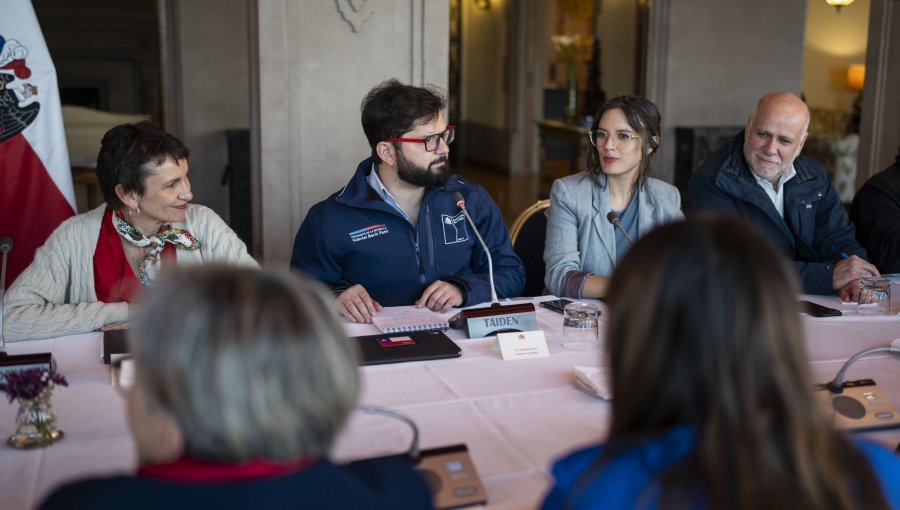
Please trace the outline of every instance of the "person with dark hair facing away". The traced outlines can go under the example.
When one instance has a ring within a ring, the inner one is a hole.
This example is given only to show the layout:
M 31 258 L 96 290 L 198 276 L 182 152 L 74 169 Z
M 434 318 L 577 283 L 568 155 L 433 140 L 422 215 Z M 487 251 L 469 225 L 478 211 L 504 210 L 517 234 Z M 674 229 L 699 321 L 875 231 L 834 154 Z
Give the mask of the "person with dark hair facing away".
M 848 219 L 839 196 L 821 163 L 800 155 L 808 133 L 810 113 L 806 104 L 792 93 L 771 93 L 760 99 L 744 130 L 705 160 L 689 181 L 686 203 L 686 211 L 705 211 L 737 214 L 756 223 L 793 262 L 805 292 L 812 294 L 837 294 L 843 301 L 857 301 L 859 289 L 859 278 L 879 275 L 877 268 L 866 260 L 867 254 L 854 237 L 854 227 Z
M 546 268 L 545 284 L 551 293 L 562 297 L 599 298 L 605 295 L 609 277 L 616 264 L 628 250 L 631 242 L 661 224 L 682 218 L 679 192 L 674 186 L 650 177 L 651 159 L 660 147 L 660 114 L 654 103 L 642 97 L 622 96 L 608 101 L 601 107 L 589 132 L 590 147 L 585 157 L 586 171 L 554 181 L 551 192 L 544 257 Z M 611 213 L 617 218 L 622 229 L 614 227 L 609 219 Z
M 150 121 L 119 125 L 109 130 L 102 139 L 96 167 L 98 181 L 106 204 L 69 219 L 60 225 L 37 252 L 31 264 L 16 280 L 4 298 L 3 330 L 7 340 L 20 340 L 73 334 L 122 326 L 129 318 L 129 304 L 137 300 L 143 288 L 153 285 L 159 274 L 170 266 L 216 261 L 258 267 L 256 261 L 247 253 L 246 246 L 218 215 L 208 208 L 190 203 L 193 197 L 188 174 L 189 149 L 178 139 Z
M 431 509 L 431 493 L 406 456 L 399 455 L 337 466 L 327 459 L 331 444 L 357 402 L 360 381 L 355 350 L 347 340 L 329 295 L 315 281 L 243 268 L 211 265 L 193 270 L 180 269 L 149 291 L 137 310 L 129 340 L 135 368 L 134 384 L 127 392 L 127 415 L 140 463 L 136 475 L 121 475 L 73 482 L 55 490 L 43 503 L 40 509 L 262 509 Z
M 757 227 L 737 217 L 697 215 L 689 220 L 662 226 L 638 241 L 613 274 L 606 300 L 610 311 L 606 342 L 612 389 L 612 419 L 606 443 L 577 451 L 556 462 L 552 470 L 556 482 L 543 504 L 543 509 L 703 509 L 880 510 L 900 508 L 900 460 L 883 447 L 836 431 L 815 397 L 807 361 L 796 274 L 786 259 Z
M 898 148 L 898 154 L 893 164 L 884 170 L 870 177 L 854 196 L 850 210 L 850 218 L 856 227 L 856 238 L 865 248 L 877 268 L 883 273 L 900 273 L 900 148 Z
M 471 229 L 454 195 L 461 194 L 468 210 L 491 254 L 496 293 L 500 298 L 518 297 L 524 288 L 524 267 L 512 247 L 500 210 L 481 186 L 473 185 L 450 173 L 448 159 L 456 128 L 445 121 L 446 98 L 436 88 L 407 86 L 394 79 L 375 86 L 362 101 L 362 125 L 371 149 L 371 156 L 359 164 L 351 181 L 340 191 L 312 207 L 301 225 L 294 242 L 291 266 L 307 273 L 327 284 L 336 295 L 336 306 L 349 321 L 368 322 L 384 306 L 415 305 L 445 312 L 451 307 L 478 304 L 491 298 L 488 259 L 475 232 Z

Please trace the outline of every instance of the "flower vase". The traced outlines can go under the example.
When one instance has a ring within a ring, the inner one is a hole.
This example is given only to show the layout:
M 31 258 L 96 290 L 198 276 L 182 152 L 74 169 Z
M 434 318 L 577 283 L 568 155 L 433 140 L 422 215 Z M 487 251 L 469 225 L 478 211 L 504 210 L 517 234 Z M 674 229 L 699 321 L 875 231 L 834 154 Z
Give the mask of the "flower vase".
M 7 444 L 15 448 L 24 449 L 45 447 L 63 438 L 64 434 L 58 427 L 54 411 L 49 396 L 30 399 L 18 399 L 19 408 L 16 420 L 16 432 L 8 438 Z
M 564 117 L 567 123 L 577 123 L 577 84 L 576 69 L 574 60 L 570 60 L 566 62 L 567 72 L 568 96 L 568 100 L 564 112 Z

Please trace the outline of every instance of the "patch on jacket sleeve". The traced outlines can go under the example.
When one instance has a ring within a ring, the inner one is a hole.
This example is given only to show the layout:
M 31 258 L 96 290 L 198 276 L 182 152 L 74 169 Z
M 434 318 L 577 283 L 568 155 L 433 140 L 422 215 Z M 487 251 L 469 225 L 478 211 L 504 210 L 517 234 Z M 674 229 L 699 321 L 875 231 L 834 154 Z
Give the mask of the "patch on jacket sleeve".
M 389 230 L 385 224 L 376 224 L 349 233 L 352 242 L 357 242 L 388 234 Z
M 466 224 L 464 212 L 461 211 L 454 216 L 443 214 L 441 215 L 445 244 L 453 244 L 468 241 L 469 237 Z

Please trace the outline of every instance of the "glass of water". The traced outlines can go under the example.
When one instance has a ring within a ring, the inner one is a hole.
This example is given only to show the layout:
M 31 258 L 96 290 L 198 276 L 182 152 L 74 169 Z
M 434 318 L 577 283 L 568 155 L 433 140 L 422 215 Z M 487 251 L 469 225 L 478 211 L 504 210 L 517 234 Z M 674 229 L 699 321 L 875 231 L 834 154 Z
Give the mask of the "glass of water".
M 564 308 L 563 321 L 563 334 L 564 340 L 563 347 L 570 350 L 583 351 L 597 350 L 599 346 L 599 308 L 594 304 L 583 302 L 568 303 Z
M 891 289 L 891 281 L 887 279 L 876 277 L 866 277 L 859 280 L 858 314 L 881 315 L 886 315 L 890 313 Z

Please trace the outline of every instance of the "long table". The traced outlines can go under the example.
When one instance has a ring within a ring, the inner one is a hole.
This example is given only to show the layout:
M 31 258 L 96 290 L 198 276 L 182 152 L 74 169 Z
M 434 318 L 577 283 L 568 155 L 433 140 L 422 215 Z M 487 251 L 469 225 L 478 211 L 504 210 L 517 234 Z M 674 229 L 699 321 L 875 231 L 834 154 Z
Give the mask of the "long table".
M 489 509 L 536 508 L 552 482 L 549 469 L 553 460 L 570 451 L 605 438 L 611 409 L 609 403 L 576 388 L 573 365 L 601 365 L 601 351 L 576 352 L 564 349 L 560 314 L 537 307 L 538 326 L 545 332 L 551 354 L 549 358 L 503 362 L 492 338 L 465 339 L 459 330 L 447 333 L 462 347 L 462 358 L 364 367 L 361 403 L 390 407 L 414 419 L 420 430 L 421 447 L 427 448 L 466 443 L 486 488 Z M 78 478 L 134 471 L 136 457 L 127 429 L 124 400 L 110 381 L 109 367 L 101 363 L 101 334 L 91 333 L 8 345 L 11 354 L 52 351 L 58 362 L 58 370 L 69 378 L 70 387 L 58 389 L 52 400 L 66 438 L 48 448 L 23 452 L 0 446 L 0 508 L 13 510 L 33 508 L 58 484 Z M 841 305 L 836 298 L 812 297 L 815 302 L 846 310 L 844 317 L 818 319 L 804 316 L 810 366 L 816 382 L 830 381 L 845 360 L 863 349 L 888 345 L 900 336 L 900 316 L 859 317 L 853 308 Z M 406 451 L 412 436 L 408 427 L 390 418 L 354 412 L 335 444 L 332 455 L 338 462 Z M 900 363 L 888 356 L 875 356 L 858 361 L 849 371 L 847 379 L 874 378 L 894 407 L 900 411 Z M 0 402 L 0 439 L 13 433 L 17 405 Z M 892 448 L 900 441 L 900 429 L 866 432 L 867 436 Z M 346 324 L 348 335 L 376 334 L 372 325 Z

